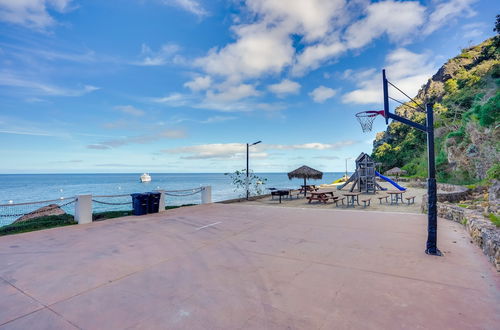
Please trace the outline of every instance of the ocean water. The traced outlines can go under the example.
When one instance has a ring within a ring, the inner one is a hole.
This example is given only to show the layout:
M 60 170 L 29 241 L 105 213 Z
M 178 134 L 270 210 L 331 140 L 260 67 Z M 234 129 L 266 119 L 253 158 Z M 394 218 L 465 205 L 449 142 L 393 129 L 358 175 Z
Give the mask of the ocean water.
M 241 197 L 241 192 L 236 192 L 229 176 L 219 173 L 150 173 L 153 181 L 146 183 L 141 183 L 139 178 L 142 173 L 128 173 L 126 174 L 16 174 L 10 175 L 4 174 L 0 175 L 0 204 L 19 203 L 66 198 L 81 194 L 104 195 L 114 195 L 146 192 L 159 189 L 163 189 L 168 191 L 197 188 L 201 186 L 212 186 L 212 201 L 219 201 Z M 298 188 L 303 182 L 302 178 L 289 180 L 286 173 L 256 173 L 259 177 L 266 178 L 268 182 L 262 187 L 289 188 Z M 166 205 L 200 204 L 202 194 L 198 193 L 194 195 L 181 197 L 166 196 Z M 0 226 L 13 222 L 15 217 L 2 217 L 2 212 L 21 213 L 26 213 L 45 205 L 35 205 L 30 208 L 24 207 L 18 211 L 6 207 L 0 208 Z M 314 184 L 329 183 L 343 176 L 343 172 L 324 173 L 323 180 L 311 180 L 307 183 Z M 99 211 L 123 209 L 130 209 L 130 206 L 120 206 L 106 205 L 95 203 L 94 210 Z M 117 202 L 130 201 L 130 197 L 124 197 L 113 200 L 100 198 L 102 200 Z M 63 208 L 69 213 L 73 213 L 74 205 Z

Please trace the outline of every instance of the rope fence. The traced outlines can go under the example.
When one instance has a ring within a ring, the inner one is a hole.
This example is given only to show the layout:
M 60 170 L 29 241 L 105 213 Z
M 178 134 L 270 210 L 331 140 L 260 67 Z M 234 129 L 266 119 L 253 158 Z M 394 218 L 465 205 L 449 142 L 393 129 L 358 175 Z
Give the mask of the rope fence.
M 177 197 L 181 197 L 194 195 L 201 192 L 206 188 L 202 187 L 199 187 L 201 188 L 191 189 L 179 190 L 165 191 L 165 195 Z
M 0 204 L 0 227 L 8 225 L 16 222 L 20 222 L 45 216 L 68 214 L 73 215 L 77 218 L 77 209 L 79 204 L 83 205 L 87 203 L 85 207 L 91 213 L 101 213 L 111 211 L 129 211 L 133 209 L 133 202 L 131 194 L 120 194 L 118 195 L 82 195 L 70 197 L 63 197 L 57 199 L 31 202 Z M 201 202 L 211 202 L 211 188 L 209 187 L 200 187 L 198 188 L 175 190 L 160 190 L 166 196 L 173 197 L 177 202 L 186 203 L 196 203 L 196 199 L 193 196 L 202 192 Z M 84 203 L 79 203 L 79 197 L 88 200 Z M 166 201 L 170 202 L 170 198 L 165 198 Z M 203 196 L 207 193 L 210 197 Z M 181 201 L 177 200 L 177 197 L 181 198 Z
M 122 194 L 120 195 L 98 195 L 92 196 L 92 204 L 93 212 L 96 213 L 111 211 L 117 211 L 132 210 L 132 198 L 130 194 Z
M 75 207 L 68 207 L 72 204 L 76 203 L 76 197 L 67 197 L 58 199 L 31 202 L 0 204 L 0 226 L 4 226 L 17 221 L 23 221 L 47 215 L 62 214 L 67 213 L 72 214 Z

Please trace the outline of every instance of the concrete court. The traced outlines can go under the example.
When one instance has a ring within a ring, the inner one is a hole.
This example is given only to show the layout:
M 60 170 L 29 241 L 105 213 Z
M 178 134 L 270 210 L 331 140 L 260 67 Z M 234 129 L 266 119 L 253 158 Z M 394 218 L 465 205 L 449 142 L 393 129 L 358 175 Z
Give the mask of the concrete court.
M 59 228 L 23 234 L 0 237 L 0 329 L 331 329 L 497 329 L 500 322 L 500 278 L 478 248 L 472 245 L 460 225 L 444 220 L 439 222 L 439 245 L 445 257 L 428 256 L 423 253 L 426 234 L 426 215 L 378 212 L 342 211 L 323 209 L 278 208 L 264 206 L 210 204 L 176 209 L 160 214 L 115 219 L 91 224 Z

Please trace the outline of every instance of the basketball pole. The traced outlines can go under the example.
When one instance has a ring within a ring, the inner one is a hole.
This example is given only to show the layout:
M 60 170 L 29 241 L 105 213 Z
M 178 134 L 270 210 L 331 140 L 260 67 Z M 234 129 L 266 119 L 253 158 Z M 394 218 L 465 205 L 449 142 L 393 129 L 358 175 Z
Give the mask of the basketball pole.
M 426 115 L 427 137 L 428 159 L 428 231 L 428 235 L 425 252 L 430 255 L 442 256 L 442 254 L 437 247 L 437 194 L 436 173 L 435 158 L 434 133 L 433 104 L 428 103 L 426 106 Z
M 437 248 L 437 192 L 435 158 L 434 133 L 433 104 L 430 103 L 426 104 L 426 126 L 422 125 L 390 112 L 389 110 L 388 81 L 386 77 L 385 69 L 382 71 L 383 75 L 384 110 L 387 125 L 389 118 L 403 123 L 426 133 L 427 137 L 428 165 L 428 178 L 427 182 L 428 194 L 428 234 L 425 253 L 431 255 L 440 256 L 442 255 L 441 251 Z

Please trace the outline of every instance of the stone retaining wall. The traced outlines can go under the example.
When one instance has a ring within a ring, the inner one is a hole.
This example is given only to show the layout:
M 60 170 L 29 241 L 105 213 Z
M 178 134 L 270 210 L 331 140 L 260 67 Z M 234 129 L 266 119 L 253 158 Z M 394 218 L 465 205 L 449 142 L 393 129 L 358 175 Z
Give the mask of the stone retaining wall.
M 462 201 L 467 199 L 470 193 L 470 189 L 462 186 L 450 184 L 438 183 L 437 186 L 438 191 L 437 194 L 437 200 L 440 202 L 450 202 L 454 203 Z M 410 186 L 420 188 L 427 188 L 427 182 L 415 181 L 410 184 Z M 427 198 L 427 195 L 424 195 L 425 199 Z
M 439 202 L 457 202 L 461 201 L 466 200 L 469 195 L 469 189 L 465 187 L 456 185 L 449 184 L 445 184 L 437 183 L 438 189 L 437 198 Z
M 470 234 L 472 241 L 482 249 L 483 253 L 487 256 L 498 272 L 500 272 L 500 228 L 498 228 L 482 215 L 480 211 L 467 209 L 452 204 L 437 202 L 437 212 L 439 217 L 460 223 L 464 225 L 466 230 Z M 427 201 L 425 195 L 422 202 L 422 210 L 425 214 L 427 211 Z

